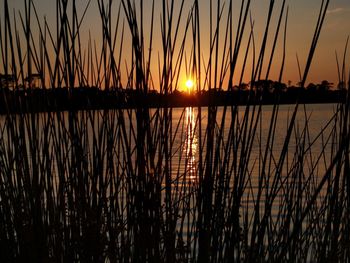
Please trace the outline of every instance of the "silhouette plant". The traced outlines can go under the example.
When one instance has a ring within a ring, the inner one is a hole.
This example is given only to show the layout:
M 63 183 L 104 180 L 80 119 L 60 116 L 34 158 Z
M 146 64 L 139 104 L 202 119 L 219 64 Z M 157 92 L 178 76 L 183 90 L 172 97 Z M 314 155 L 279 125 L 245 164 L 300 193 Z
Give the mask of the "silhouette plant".
M 199 262 L 297 262 L 326 261 L 343 262 L 349 258 L 349 210 L 350 206 L 349 155 L 349 99 L 338 105 L 328 123 L 316 134 L 311 131 L 310 114 L 305 105 L 296 104 L 291 114 L 284 136 L 279 137 L 281 115 L 278 97 L 270 112 L 263 107 L 260 92 L 251 90 L 248 104 L 242 108 L 236 105 L 219 108 L 212 106 L 194 108 L 190 119 L 187 110 L 168 107 L 150 109 L 141 103 L 134 109 L 95 110 L 59 112 L 35 113 L 30 111 L 31 104 L 18 103 L 19 114 L 8 113 L 0 117 L 0 256 L 2 262 L 22 261 Z M 122 0 L 118 3 L 100 0 L 96 2 L 102 25 L 102 38 L 98 43 L 89 36 L 86 50 L 82 43 L 82 24 L 92 1 L 88 1 L 80 17 L 75 1 L 56 0 L 56 23 L 52 29 L 45 19 L 42 24 L 33 0 L 24 0 L 24 12 L 10 17 L 8 1 L 4 0 L 0 29 L 1 68 L 4 74 L 15 76 L 15 89 L 19 90 L 26 77 L 38 71 L 43 89 L 67 89 L 71 95 L 76 87 L 89 86 L 107 90 L 131 89 L 143 98 L 158 83 L 160 94 L 172 94 L 178 86 L 184 63 L 195 81 L 198 91 L 216 92 L 233 86 L 234 78 L 240 79 L 240 87 L 244 74 L 250 74 L 252 83 L 268 79 L 274 61 L 279 34 L 283 33 L 283 58 L 278 81 L 283 77 L 287 37 L 288 9 L 284 0 L 278 10 L 277 1 L 271 0 L 260 47 L 256 40 L 250 0 L 241 1 L 237 19 L 234 14 L 235 1 L 217 1 L 216 9 L 209 0 L 209 54 L 203 55 L 204 40 L 201 25 L 200 1 L 151 1 L 150 16 L 146 16 L 143 1 Z M 314 35 L 301 82 L 304 87 L 330 1 L 322 0 Z M 345 82 L 345 51 L 342 69 L 338 66 L 340 81 Z M 160 53 L 154 54 L 155 40 L 161 43 Z M 241 55 L 244 59 L 241 73 L 237 70 Z M 275 25 L 273 15 L 277 8 L 278 18 Z M 152 66 L 158 63 L 157 73 Z M 267 47 L 271 40 L 271 54 Z M 26 93 L 35 92 L 29 88 Z M 192 148 L 196 143 L 198 151 Z

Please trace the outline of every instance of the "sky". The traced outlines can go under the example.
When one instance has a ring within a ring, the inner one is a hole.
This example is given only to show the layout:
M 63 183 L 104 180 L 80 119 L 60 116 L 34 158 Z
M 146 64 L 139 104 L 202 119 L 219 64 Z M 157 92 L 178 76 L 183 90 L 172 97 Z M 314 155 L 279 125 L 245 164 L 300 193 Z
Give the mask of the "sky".
M 342 58 L 347 37 L 350 33 L 350 0 L 331 0 L 329 5 L 325 22 L 321 34 L 307 82 L 320 83 L 323 79 L 334 83 L 338 83 L 337 69 L 335 51 Z M 291 81 L 295 85 L 299 80 L 299 76 L 296 56 L 298 56 L 301 68 L 303 71 L 314 32 L 321 3 L 321 0 L 287 0 L 289 11 L 286 52 L 285 70 L 283 77 L 283 82 Z M 84 19 L 81 33 L 86 44 L 89 32 L 96 42 L 100 48 L 101 30 L 101 21 L 97 6 L 97 1 L 93 0 Z M 251 15 L 254 22 L 254 35 L 256 43 L 256 51 L 258 51 L 266 21 L 269 0 L 252 0 L 251 9 Z M 201 56 L 204 63 L 208 63 L 208 56 L 210 48 L 209 39 L 210 18 L 209 6 L 210 0 L 199 0 L 202 52 Z M 152 55 L 152 62 L 154 79 L 157 79 L 158 71 L 158 53 L 161 49 L 160 29 L 161 0 L 155 0 L 154 42 L 152 47 L 155 51 Z M 51 29 L 55 30 L 56 1 L 50 0 L 33 0 L 43 24 L 45 16 Z M 270 76 L 271 80 L 278 78 L 282 55 L 281 51 L 283 31 L 280 35 L 276 53 Z M 145 40 L 149 32 L 151 0 L 144 0 L 145 16 Z M 9 0 L 10 9 L 16 14 L 19 22 L 18 14 L 24 10 L 24 0 Z M 186 18 L 193 1 L 185 0 L 184 15 L 181 24 L 180 34 L 183 33 Z M 277 0 L 273 18 L 273 24 L 270 32 L 274 32 L 282 0 Z M 82 15 L 84 7 L 88 0 L 76 0 L 78 15 Z M 242 46 L 242 50 L 238 65 L 243 63 L 244 50 L 249 34 L 249 24 L 245 40 Z M 187 41 L 185 53 L 186 59 L 190 61 L 191 51 L 191 40 Z M 227 13 L 229 1 L 220 0 L 223 7 L 223 18 Z M 233 0 L 235 17 L 238 17 L 238 11 L 241 1 Z M 112 13 L 116 15 L 120 0 L 114 0 Z M 185 73 L 185 65 L 181 70 L 180 82 L 184 82 L 186 78 Z M 122 53 L 131 54 L 130 45 L 124 45 Z M 225 27 L 225 22 L 221 22 L 220 29 L 223 35 Z M 175 15 L 179 9 L 179 1 L 175 1 Z M 223 49 L 224 37 L 220 36 L 220 48 Z M 272 44 L 273 33 L 271 33 L 268 43 Z M 249 81 L 249 73 L 244 76 L 244 81 Z M 212 1 L 215 10 L 219 1 Z M 3 11 L 1 10 L 1 24 L 3 28 Z M 1 9 L 3 5 L 5 0 L 0 0 Z M 213 14 L 213 21 L 216 21 L 216 14 Z M 346 56 L 349 65 L 350 56 Z M 126 35 L 125 42 L 130 41 Z M 124 60 L 129 59 L 126 54 Z M 113 18 L 114 24 L 117 19 Z M 139 4 L 138 0 L 134 1 Z
M 310 73 L 309 80 L 317 83 L 323 79 L 327 79 L 334 83 L 338 83 L 337 68 L 335 53 L 337 50 L 338 55 L 342 58 L 347 38 L 350 33 L 350 1 L 346 0 L 334 0 L 330 2 L 327 14 L 321 34 Z M 320 1 L 311 1 L 295 0 L 291 5 L 291 19 L 292 21 L 289 28 L 291 41 L 289 48 L 291 55 L 298 53 L 300 58 L 305 58 L 308 47 L 310 44 L 312 35 L 316 22 L 318 8 Z

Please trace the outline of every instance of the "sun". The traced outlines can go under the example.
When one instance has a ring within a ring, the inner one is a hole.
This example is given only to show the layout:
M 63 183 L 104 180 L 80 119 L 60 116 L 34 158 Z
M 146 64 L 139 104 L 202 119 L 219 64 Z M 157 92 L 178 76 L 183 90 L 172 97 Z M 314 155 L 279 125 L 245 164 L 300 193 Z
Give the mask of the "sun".
M 188 92 L 191 93 L 192 90 L 194 86 L 194 81 L 192 79 L 188 79 L 185 84 Z

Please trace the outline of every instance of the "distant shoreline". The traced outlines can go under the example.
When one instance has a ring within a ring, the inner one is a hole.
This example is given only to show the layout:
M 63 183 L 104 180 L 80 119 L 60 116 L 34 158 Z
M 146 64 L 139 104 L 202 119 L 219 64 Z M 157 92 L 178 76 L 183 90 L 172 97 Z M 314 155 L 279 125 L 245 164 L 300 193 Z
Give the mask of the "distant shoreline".
M 24 91 L 0 91 L 0 114 L 10 114 L 40 112 L 74 111 L 85 110 L 102 110 L 125 109 L 148 108 L 160 108 L 195 107 L 247 105 L 253 105 L 294 104 L 297 102 L 304 104 L 341 103 L 346 102 L 347 90 L 311 91 L 303 89 L 296 89 L 280 92 L 253 92 L 246 90 L 204 92 L 200 94 L 196 94 L 190 95 L 186 93 L 177 92 L 166 95 L 153 92 L 144 94 L 134 91 L 129 92 L 111 91 L 104 91 L 94 88 L 79 88 L 70 90 L 62 89 L 54 89 L 40 90 L 36 89 Z

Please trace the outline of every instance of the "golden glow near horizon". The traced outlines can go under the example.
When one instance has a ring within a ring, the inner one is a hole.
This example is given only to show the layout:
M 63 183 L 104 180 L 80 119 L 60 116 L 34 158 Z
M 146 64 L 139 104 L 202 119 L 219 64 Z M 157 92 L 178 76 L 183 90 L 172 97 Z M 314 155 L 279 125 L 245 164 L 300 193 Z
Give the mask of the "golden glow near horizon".
M 348 26 L 350 19 L 350 0 L 335 0 L 330 3 L 315 55 L 306 84 L 311 82 L 318 83 L 325 79 L 336 84 L 339 82 L 334 54 L 335 49 L 339 55 L 343 52 L 349 30 Z M 211 25 L 209 21 L 216 21 L 216 12 L 219 1 L 200 1 L 200 7 L 201 11 L 199 16 L 200 36 L 196 36 L 202 42 L 200 53 L 196 52 L 197 57 L 193 57 L 193 40 L 187 31 L 186 13 L 179 15 L 178 8 L 174 8 L 174 17 L 179 16 L 179 23 L 178 42 L 183 40 L 183 48 L 177 45 L 172 51 L 173 58 L 182 57 L 179 52 L 188 58 L 179 61 L 180 65 L 173 74 L 183 76 L 185 71 L 191 76 L 192 60 L 203 61 L 197 71 L 202 73 L 195 76 L 196 80 L 202 79 L 202 85 L 197 89 L 206 90 L 210 84 L 216 87 L 217 83 L 205 81 L 207 69 L 213 69 L 212 65 L 214 57 L 209 29 L 215 30 L 215 25 Z M 307 58 L 310 44 L 310 38 L 313 34 L 320 5 L 319 1 L 300 1 L 293 1 L 292 8 L 288 12 L 287 47 L 282 82 L 287 83 L 290 79 L 294 86 L 300 79 L 295 57 L 297 53 L 303 65 L 303 58 Z M 104 34 L 104 29 L 101 25 L 101 20 L 98 1 L 91 1 L 91 5 L 82 1 L 76 1 L 77 18 L 82 18 L 79 35 L 81 39 L 74 49 L 77 54 L 90 54 L 91 59 L 81 67 L 90 86 L 102 85 L 103 81 L 95 81 L 104 78 L 104 73 L 92 58 L 92 48 L 99 58 L 105 50 L 103 41 L 98 37 Z M 152 62 L 157 59 L 157 54 L 163 54 L 163 41 L 157 41 L 163 38 L 164 29 L 160 23 L 152 22 L 152 5 L 145 5 L 143 17 L 137 12 L 137 18 L 143 23 L 142 34 L 145 39 L 145 50 L 152 50 L 150 57 L 150 70 L 153 88 L 159 91 L 163 79 L 155 77 L 163 66 Z M 134 69 L 133 59 L 131 55 L 133 51 L 133 41 L 132 32 L 125 31 L 129 33 L 115 35 L 115 51 L 122 50 L 122 52 L 115 52 L 115 59 L 124 62 L 118 69 L 118 78 L 120 77 L 122 87 L 128 87 L 133 85 L 130 78 Z M 48 24 L 47 28 L 52 36 L 56 35 L 56 27 L 58 31 L 63 25 L 57 24 L 56 16 L 58 5 L 46 0 L 31 1 L 31 7 L 35 5 L 39 20 Z M 249 10 L 254 18 L 255 42 L 258 50 L 262 39 L 269 8 L 269 1 L 253 1 Z M 244 47 L 249 51 L 245 70 L 246 74 L 242 74 L 244 83 L 248 83 L 251 79 L 249 72 L 254 68 L 251 49 L 248 45 L 249 35 L 249 25 L 245 27 L 245 33 L 242 39 L 242 50 L 237 58 L 237 68 L 233 79 L 234 83 L 238 85 L 241 67 L 244 63 Z M 214 38 L 218 41 L 218 65 L 226 65 L 226 57 L 228 46 L 225 40 L 225 22 L 230 11 L 229 6 L 222 1 L 222 14 L 219 35 Z M 56 46 L 51 44 L 58 43 L 62 40 L 55 39 L 45 42 L 45 63 L 38 68 L 48 73 L 47 65 L 54 66 L 59 59 L 61 65 L 65 65 L 64 49 L 60 49 L 60 53 L 56 54 Z M 20 24 L 20 15 L 25 16 L 25 1 L 8 1 L 9 10 L 15 10 L 10 15 L 9 21 L 16 21 Z M 269 79 L 278 81 L 280 73 L 280 55 L 283 46 L 280 40 L 278 41 Z M 32 38 L 40 40 L 31 42 L 31 50 L 38 49 L 41 36 L 38 23 L 30 23 Z M 120 1 L 114 1 L 111 7 L 111 23 L 114 28 L 118 24 L 116 12 Z M 26 36 L 24 30 L 19 30 L 19 45 L 22 52 L 26 51 Z M 185 79 L 181 83 L 179 90 L 187 92 L 196 90 L 197 82 L 190 88 L 186 85 L 191 83 Z M 154 10 L 154 16 L 162 16 L 162 10 L 163 1 L 155 1 Z M 3 47 L 11 45 L 9 35 L 6 30 L 2 30 Z M 0 23 L 4 29 L 7 25 L 4 21 L 5 14 L 4 8 L 0 8 Z M 5 74 L 5 63 L 3 55 L 0 59 L 0 73 Z M 191 1 L 184 1 L 184 10 L 192 10 Z M 229 75 L 225 69 L 223 86 L 228 84 Z M 46 74 L 46 86 L 51 85 L 50 74 Z M 266 49 L 269 50 L 273 44 L 269 38 Z M 6 60 L 11 61 L 11 52 L 7 51 Z M 120 12 L 120 19 L 125 19 L 125 12 Z M 67 12 L 72 12 L 71 6 L 67 6 Z M 12 22 L 12 33 L 16 32 Z M 24 66 L 24 79 L 27 74 Z M 176 0 L 173 6 L 179 6 Z M 151 36 L 155 41 L 149 41 Z M 28 59 L 23 59 L 25 65 Z M 80 67 L 79 63 L 73 64 Z M 140 17 L 145 18 L 142 22 Z M 235 19 L 234 24 L 238 24 Z M 84 12 L 86 7 L 86 16 Z
M 187 79 L 186 83 L 185 84 L 186 88 L 189 94 L 190 93 L 191 93 L 194 87 L 194 81 L 191 79 Z

